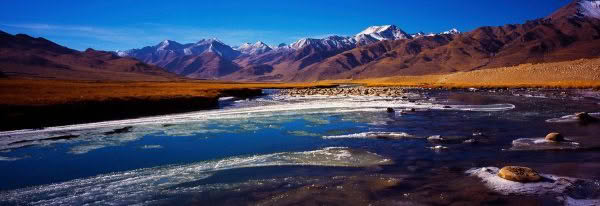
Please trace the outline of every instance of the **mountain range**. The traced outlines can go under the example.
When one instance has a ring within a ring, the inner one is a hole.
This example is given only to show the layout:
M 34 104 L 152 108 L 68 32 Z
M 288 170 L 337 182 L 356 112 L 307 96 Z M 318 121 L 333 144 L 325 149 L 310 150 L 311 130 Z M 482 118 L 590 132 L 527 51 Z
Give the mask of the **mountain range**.
M 502 26 L 485 26 L 463 33 L 455 29 L 436 34 L 419 32 L 411 35 L 394 25 L 371 26 L 353 36 L 340 36 L 334 35 L 323 38 L 304 38 L 290 44 L 270 46 L 260 41 L 232 47 L 216 39 L 203 39 L 195 43 L 184 44 L 169 40 L 158 43 L 157 45 L 123 51 L 105 52 L 91 50 L 80 52 L 69 49 L 40 38 L 35 39 L 24 35 L 13 36 L 5 33 L 1 34 L 0 51 L 3 55 L 0 61 L 0 71 L 6 74 L 22 72 L 34 73 L 34 69 L 47 70 L 51 68 L 58 70 L 68 68 L 96 69 L 101 68 L 108 71 L 130 71 L 139 74 L 175 75 L 195 79 L 212 79 L 246 81 L 312 81 L 328 79 L 347 79 L 368 78 L 401 75 L 419 75 L 456 72 L 518 65 L 525 63 L 553 62 L 596 57 L 600 56 L 600 0 L 575 0 L 546 17 L 528 21 L 522 24 L 510 24 Z M 27 65 L 26 69 L 16 69 L 18 65 Z

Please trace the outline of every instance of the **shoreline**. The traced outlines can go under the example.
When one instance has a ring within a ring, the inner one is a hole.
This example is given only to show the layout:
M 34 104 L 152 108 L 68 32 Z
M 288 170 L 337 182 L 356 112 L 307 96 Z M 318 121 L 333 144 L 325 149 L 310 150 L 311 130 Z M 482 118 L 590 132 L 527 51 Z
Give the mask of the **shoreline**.
M 221 95 L 208 97 L 196 96 L 178 96 L 155 98 L 144 98 L 137 97 L 120 99 L 116 98 L 101 100 L 96 100 L 76 101 L 56 104 L 36 105 L 0 105 L 0 121 L 5 122 L 0 127 L 0 131 L 7 131 L 25 129 L 37 129 L 46 127 L 88 123 L 144 117 L 151 116 L 173 114 L 218 108 L 218 100 Z M 221 92 L 222 94 L 239 98 L 250 98 L 262 95 L 262 89 L 229 89 Z

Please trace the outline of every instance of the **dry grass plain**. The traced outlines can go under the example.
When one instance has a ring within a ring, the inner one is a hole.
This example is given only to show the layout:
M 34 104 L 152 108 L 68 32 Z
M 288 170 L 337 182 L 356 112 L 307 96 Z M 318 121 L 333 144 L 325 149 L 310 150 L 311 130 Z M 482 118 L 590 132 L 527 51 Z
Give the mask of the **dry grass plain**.
M 368 86 L 398 86 L 431 87 L 456 88 L 467 88 L 471 87 L 482 88 L 499 88 L 534 87 L 561 88 L 600 88 L 600 58 L 599 58 L 550 63 L 532 64 L 523 64 L 518 66 L 497 68 L 447 74 L 415 76 L 399 76 L 379 78 L 355 80 L 333 81 L 325 81 L 329 83 L 355 83 L 364 84 Z
M 0 104 L 11 105 L 36 105 L 59 104 L 82 101 L 102 101 L 116 99 L 157 99 L 179 97 L 203 97 L 214 98 L 229 90 L 273 88 L 292 88 L 322 86 L 329 86 L 332 84 L 324 83 L 239 83 L 212 81 L 143 82 L 122 82 L 58 80 L 22 79 L 0 79 Z

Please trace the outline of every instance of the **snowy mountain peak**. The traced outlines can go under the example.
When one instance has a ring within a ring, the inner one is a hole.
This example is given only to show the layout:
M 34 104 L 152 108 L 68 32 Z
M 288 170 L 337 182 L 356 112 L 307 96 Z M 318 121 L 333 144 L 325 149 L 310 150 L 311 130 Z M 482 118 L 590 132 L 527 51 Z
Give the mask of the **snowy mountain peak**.
M 427 36 L 434 36 L 437 34 L 431 33 L 418 32 L 416 33 L 411 35 L 412 38 L 417 38 Z
M 170 40 L 165 40 L 163 41 L 157 45 L 157 50 L 168 50 L 179 49 L 182 45 L 180 43 Z
M 196 43 L 197 45 L 204 44 L 218 44 L 225 45 L 224 43 L 219 40 L 215 38 L 212 38 L 208 39 L 202 39 Z
M 253 43 L 255 44 L 245 43 L 236 48 L 236 50 L 240 51 L 242 53 L 252 55 L 256 55 L 264 53 L 272 50 L 273 49 L 261 41 L 257 41 L 259 42 Z
M 596 18 L 600 19 L 600 0 L 582 0 L 578 2 L 579 6 L 579 13 L 583 15 L 584 16 L 589 17 Z
M 454 28 L 453 29 L 440 33 L 443 34 L 450 34 L 454 35 L 455 34 L 459 34 L 461 33 L 458 29 Z
M 409 39 L 412 37 L 406 33 L 405 32 L 394 25 L 384 25 L 382 26 L 371 26 L 356 35 L 357 36 L 364 35 L 368 35 L 378 40 L 390 40 L 405 39 Z
M 309 45 L 315 41 L 317 40 L 315 39 L 307 38 L 303 38 L 291 44 L 290 46 L 295 49 L 298 49 L 303 47 Z
M 371 26 L 356 35 L 367 34 L 379 33 L 385 31 L 393 27 L 395 28 L 395 26 L 393 25 L 385 25 L 381 26 Z
M 254 46 L 267 47 L 268 47 L 268 45 L 261 41 L 257 41 L 254 45 Z

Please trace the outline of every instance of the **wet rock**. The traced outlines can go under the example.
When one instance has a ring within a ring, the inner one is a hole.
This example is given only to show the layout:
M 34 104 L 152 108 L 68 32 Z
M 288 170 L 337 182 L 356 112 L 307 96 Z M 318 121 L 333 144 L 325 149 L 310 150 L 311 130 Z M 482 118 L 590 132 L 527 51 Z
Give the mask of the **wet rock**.
M 500 177 L 507 180 L 518 182 L 536 182 L 541 180 L 541 176 L 534 170 L 530 168 L 525 167 L 513 166 L 506 166 L 499 170 L 498 175 Z
M 579 121 L 583 123 L 590 123 L 599 121 L 600 119 L 593 117 L 587 113 L 585 112 L 579 112 L 581 113 L 576 113 L 575 116 L 577 119 Z
M 393 113 L 396 111 L 392 108 L 387 108 L 387 112 L 389 113 Z
M 546 135 L 545 140 L 551 141 L 554 142 L 561 142 L 565 140 L 564 138 L 565 137 L 560 134 L 560 133 L 553 132 Z

